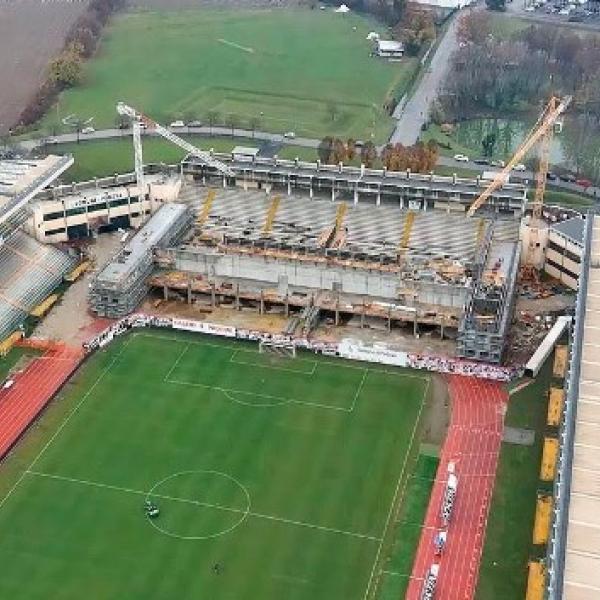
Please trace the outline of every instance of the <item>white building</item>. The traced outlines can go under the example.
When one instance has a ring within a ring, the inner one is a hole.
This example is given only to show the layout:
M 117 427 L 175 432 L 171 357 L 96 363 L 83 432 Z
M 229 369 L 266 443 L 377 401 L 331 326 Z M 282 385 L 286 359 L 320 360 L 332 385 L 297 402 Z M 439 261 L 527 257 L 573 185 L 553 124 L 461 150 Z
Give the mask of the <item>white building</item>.
M 404 52 L 404 46 L 402 42 L 391 40 L 386 40 L 376 39 L 376 55 L 383 58 L 394 59 L 402 58 Z
M 578 289 L 578 282 L 581 271 L 581 265 L 583 250 L 583 237 L 585 221 L 582 217 L 575 217 L 550 226 L 548 234 L 544 268 L 545 272 L 573 290 Z

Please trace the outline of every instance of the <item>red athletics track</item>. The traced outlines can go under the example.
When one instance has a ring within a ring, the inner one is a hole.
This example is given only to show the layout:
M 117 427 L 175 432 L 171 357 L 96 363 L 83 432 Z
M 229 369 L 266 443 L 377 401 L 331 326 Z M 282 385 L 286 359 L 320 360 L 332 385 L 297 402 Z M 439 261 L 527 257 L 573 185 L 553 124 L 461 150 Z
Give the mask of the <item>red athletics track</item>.
M 448 381 L 451 403 L 451 419 L 448 434 L 442 449 L 441 458 L 417 552 L 407 593 L 406 600 L 419 600 L 424 577 L 431 564 L 438 562 L 440 567 L 435 596 L 436 600 L 470 600 L 474 597 L 493 487 L 502 437 L 504 414 L 508 395 L 500 383 L 464 376 L 450 375 Z M 450 461 L 455 461 L 455 472 L 458 478 L 458 487 L 445 548 L 441 557 L 436 557 L 433 542 L 436 530 L 440 525 L 440 509 L 448 475 L 447 466 Z
M 44 354 L 31 361 L 23 371 L 14 375 L 12 387 L 0 390 L 0 458 L 6 454 L 43 409 L 80 363 L 83 357 L 83 352 L 77 349 L 70 348 L 63 344 L 50 344 Z

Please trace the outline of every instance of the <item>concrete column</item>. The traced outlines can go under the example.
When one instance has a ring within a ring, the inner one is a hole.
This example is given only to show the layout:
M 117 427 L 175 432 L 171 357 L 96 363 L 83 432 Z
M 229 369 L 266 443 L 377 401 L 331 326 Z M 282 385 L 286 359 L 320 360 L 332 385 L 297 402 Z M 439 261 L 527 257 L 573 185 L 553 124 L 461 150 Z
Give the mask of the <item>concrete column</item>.
M 413 333 L 414 337 L 416 337 L 418 333 L 418 325 L 416 313 L 415 314 L 413 325 Z
M 291 182 L 289 177 L 288 176 L 287 185 L 287 193 L 289 197 L 291 194 Z
M 335 201 L 335 184 L 332 184 L 331 193 L 331 200 L 332 202 Z
M 360 323 L 360 327 L 361 329 L 364 328 L 365 316 L 365 307 L 363 302 L 361 313 Z
M 287 293 L 286 292 L 285 301 L 285 305 L 284 303 L 285 310 L 285 314 L 286 318 L 289 317 L 289 298 Z
M 404 198 L 402 195 L 400 198 L 400 208 L 403 209 L 405 208 L 404 202 Z
M 391 307 L 388 312 L 388 314 L 387 325 L 388 333 L 391 332 Z
M 354 205 L 357 205 L 358 203 L 359 198 L 358 197 L 358 185 L 355 185 L 354 190 Z
M 243 185 L 243 187 L 244 191 L 248 191 L 248 187 L 246 178 L 244 178 Z
M 215 284 L 213 281 L 211 284 L 211 306 L 214 308 L 216 305 L 216 297 Z
M 264 314 L 264 299 L 263 292 L 261 289 L 260 298 L 260 303 L 259 310 L 259 314 Z
M 169 294 L 167 284 L 163 285 L 163 296 L 165 301 L 168 301 L 169 299 Z
M 312 181 L 310 182 L 309 191 L 309 198 L 312 199 L 313 199 L 314 193 Z
M 236 286 L 235 302 L 235 306 L 236 310 L 240 310 L 239 288 L 239 282 Z
M 335 318 L 335 326 L 338 326 L 339 324 L 339 301 L 340 300 L 336 301 Z
M 380 206 L 381 202 L 381 192 L 382 191 L 378 190 L 376 200 L 376 205 L 379 206 Z
M 444 330 L 445 328 L 443 320 L 440 325 L 440 339 L 443 340 L 444 338 Z
M 227 188 L 227 180 L 225 176 L 223 176 L 222 179 L 222 186 L 224 189 Z
M 188 279 L 187 292 L 187 303 L 190 304 L 192 303 L 192 283 L 191 279 L 192 278 Z

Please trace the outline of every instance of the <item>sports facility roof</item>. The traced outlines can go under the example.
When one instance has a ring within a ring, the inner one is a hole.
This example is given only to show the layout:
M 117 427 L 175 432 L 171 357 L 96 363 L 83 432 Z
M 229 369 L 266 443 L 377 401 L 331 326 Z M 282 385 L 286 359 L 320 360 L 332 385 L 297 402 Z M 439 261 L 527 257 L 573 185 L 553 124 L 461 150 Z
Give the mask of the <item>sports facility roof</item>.
M 600 217 L 593 217 L 593 223 L 585 308 L 585 318 L 579 382 L 579 395 L 577 403 L 572 464 L 563 587 L 563 600 L 588 600 L 593 597 L 600 597 Z

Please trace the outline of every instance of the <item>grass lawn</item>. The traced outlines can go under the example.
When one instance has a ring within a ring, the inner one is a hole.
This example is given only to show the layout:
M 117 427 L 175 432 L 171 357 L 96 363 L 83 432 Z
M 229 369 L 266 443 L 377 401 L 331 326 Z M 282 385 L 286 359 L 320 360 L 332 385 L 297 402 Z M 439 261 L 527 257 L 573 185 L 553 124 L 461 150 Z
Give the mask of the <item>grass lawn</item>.
M 428 380 L 401 370 L 367 369 L 362 364 L 304 354 L 293 360 L 259 354 L 255 344 L 146 331 L 120 339 L 88 361 L 8 459 L 0 467 L 0 560 L 3 566 L 0 597 L 34 600 L 56 597 L 62 600 L 119 598 L 164 600 L 176 598 L 317 600 L 339 598 L 363 600 L 372 573 L 376 573 L 391 544 L 390 514 L 394 514 L 410 472 L 408 457 L 419 443 L 419 422 Z M 143 513 L 146 498 L 160 506 L 160 517 L 150 521 Z
M 551 357 L 534 383 L 511 396 L 506 417 L 506 425 L 534 430 L 536 434 L 534 445 L 530 447 L 503 443 L 488 524 L 476 596 L 476 600 L 518 600 L 525 597 L 528 559 L 533 555 L 532 537 L 537 489 L 548 489 L 547 484 L 539 480 L 539 475 L 547 413 L 547 392 L 550 383 L 552 362 Z
M 315 137 L 333 135 L 368 139 L 372 132 L 376 140 L 383 141 L 392 129 L 393 121 L 381 108 L 386 97 L 402 95 L 418 65 L 417 59 L 408 58 L 400 63 L 389 63 L 370 57 L 370 43 L 366 39 L 367 33 L 382 26 L 362 16 L 307 9 L 287 10 L 203 10 L 136 12 L 118 16 L 108 30 L 98 56 L 87 65 L 83 84 L 62 94 L 57 109 L 53 109 L 43 121 L 42 128 L 51 132 L 60 122 L 58 117 L 76 114 L 83 118 L 94 117 L 95 128 L 113 126 L 116 116 L 115 105 L 118 100 L 126 101 L 164 124 L 176 119 L 203 119 L 210 110 L 218 111 L 221 123 L 229 114 L 235 115 L 242 126 L 257 117 L 262 129 L 279 132 L 294 130 L 300 135 Z M 335 114 L 329 108 L 334 104 Z

